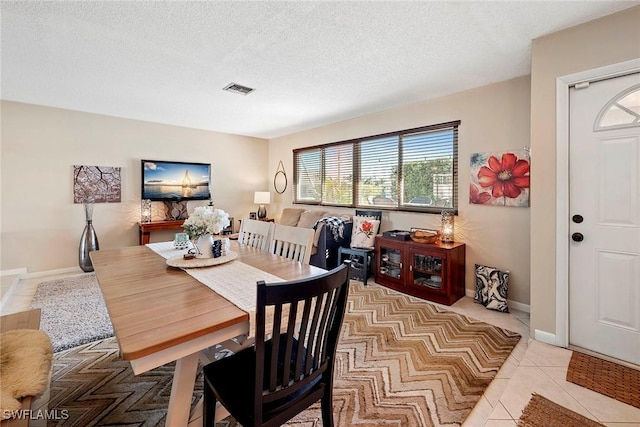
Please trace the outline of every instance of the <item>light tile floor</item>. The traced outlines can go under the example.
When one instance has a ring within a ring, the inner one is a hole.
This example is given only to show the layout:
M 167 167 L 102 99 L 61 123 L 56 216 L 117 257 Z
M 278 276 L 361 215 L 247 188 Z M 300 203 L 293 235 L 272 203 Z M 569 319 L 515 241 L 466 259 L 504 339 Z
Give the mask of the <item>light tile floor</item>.
M 521 334 L 523 338 L 506 361 L 485 393 L 463 424 L 463 427 L 514 427 L 533 392 L 538 393 L 570 409 L 609 427 L 640 427 L 640 409 L 625 404 L 566 381 L 566 371 L 571 355 L 571 351 L 529 339 L 529 314 L 521 311 L 515 310 L 507 314 L 489 310 L 475 303 L 472 298 L 465 297 L 450 307 L 442 307 Z M 2 310 L 2 314 L 28 309 L 39 282 L 75 275 L 69 273 L 36 278 L 22 279 Z

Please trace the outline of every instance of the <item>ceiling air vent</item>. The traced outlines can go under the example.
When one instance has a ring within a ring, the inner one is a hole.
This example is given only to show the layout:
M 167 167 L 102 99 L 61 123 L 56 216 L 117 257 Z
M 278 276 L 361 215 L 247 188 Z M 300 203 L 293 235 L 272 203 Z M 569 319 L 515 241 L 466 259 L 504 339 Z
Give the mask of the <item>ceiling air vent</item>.
M 243 95 L 246 95 L 254 91 L 254 89 L 234 83 L 230 83 L 230 84 L 223 88 L 223 90 Z

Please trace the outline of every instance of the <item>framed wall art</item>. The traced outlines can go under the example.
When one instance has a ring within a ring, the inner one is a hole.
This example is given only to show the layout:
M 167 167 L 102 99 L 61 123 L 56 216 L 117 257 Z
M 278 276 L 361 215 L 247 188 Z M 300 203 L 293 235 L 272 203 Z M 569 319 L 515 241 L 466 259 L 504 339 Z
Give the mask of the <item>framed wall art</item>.
M 121 167 L 96 166 L 74 165 L 73 183 L 74 203 L 82 203 L 90 198 L 96 203 L 117 203 L 121 202 Z
M 470 163 L 470 182 L 469 203 L 498 206 L 529 207 L 530 166 L 530 155 L 528 149 L 504 152 L 495 152 L 475 153 L 471 154 Z

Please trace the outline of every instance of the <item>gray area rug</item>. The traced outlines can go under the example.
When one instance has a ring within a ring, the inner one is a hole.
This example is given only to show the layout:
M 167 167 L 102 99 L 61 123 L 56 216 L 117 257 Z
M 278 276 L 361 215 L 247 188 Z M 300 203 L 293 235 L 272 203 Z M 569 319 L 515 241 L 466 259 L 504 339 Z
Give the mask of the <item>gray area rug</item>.
M 44 282 L 40 283 L 30 307 L 42 309 L 40 329 L 46 332 L 52 341 L 54 352 L 58 352 L 87 343 L 113 336 L 114 334 L 112 326 L 95 274 L 91 273 L 72 277 Z

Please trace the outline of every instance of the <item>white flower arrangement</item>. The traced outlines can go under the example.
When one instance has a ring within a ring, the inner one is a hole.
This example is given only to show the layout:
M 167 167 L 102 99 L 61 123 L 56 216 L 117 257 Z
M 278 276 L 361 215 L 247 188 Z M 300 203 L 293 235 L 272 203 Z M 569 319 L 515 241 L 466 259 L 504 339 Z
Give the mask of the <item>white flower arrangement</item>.
M 213 209 L 209 207 L 201 206 L 195 208 L 192 214 L 184 221 L 183 225 L 184 231 L 188 234 L 190 239 L 193 239 L 208 233 L 213 234 L 218 234 L 225 228 L 230 225 L 229 214 L 220 209 Z

